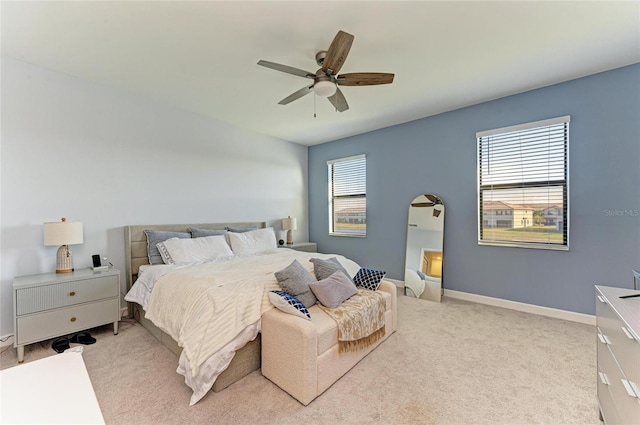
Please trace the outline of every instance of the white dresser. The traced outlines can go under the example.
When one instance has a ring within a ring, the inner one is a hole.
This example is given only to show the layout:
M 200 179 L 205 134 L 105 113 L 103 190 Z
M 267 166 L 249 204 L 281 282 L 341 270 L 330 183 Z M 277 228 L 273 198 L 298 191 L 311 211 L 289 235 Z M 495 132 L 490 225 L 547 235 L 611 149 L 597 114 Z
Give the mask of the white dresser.
M 115 335 L 118 331 L 118 323 L 120 316 L 119 301 L 120 283 L 120 270 L 114 269 L 98 272 L 86 268 L 63 274 L 50 273 L 16 277 L 13 282 L 14 327 L 15 333 L 14 346 L 17 350 L 18 361 L 22 362 L 24 358 L 24 345 L 64 335 L 113 322 Z
M 640 291 L 620 288 L 601 286 L 596 286 L 597 350 L 597 364 L 598 382 L 597 391 L 601 417 L 607 425 L 618 424 L 640 424 L 640 297 L 621 299 L 620 296 L 636 294 Z

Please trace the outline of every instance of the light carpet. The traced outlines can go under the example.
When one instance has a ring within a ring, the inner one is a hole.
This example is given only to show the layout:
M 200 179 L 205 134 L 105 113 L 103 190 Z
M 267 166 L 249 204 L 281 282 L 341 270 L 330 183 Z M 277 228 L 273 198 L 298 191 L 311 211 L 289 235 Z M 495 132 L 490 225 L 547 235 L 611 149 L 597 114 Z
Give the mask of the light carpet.
M 97 339 L 96 344 L 85 346 L 84 359 L 107 424 L 301 424 L 581 424 L 599 424 L 596 390 L 596 344 L 594 327 L 505 309 L 446 298 L 441 304 L 400 296 L 398 311 L 398 330 L 330 388 L 307 407 L 303 406 L 256 371 L 220 393 L 210 393 L 194 406 L 188 407 L 190 393 L 181 376 L 176 374 L 177 358 L 136 322 L 122 321 L 119 335 L 114 336 L 109 325 L 90 331 Z M 25 361 L 57 354 L 50 348 L 51 340 L 25 347 Z M 15 349 L 9 348 L 2 353 L 0 367 L 4 368 L 16 365 Z

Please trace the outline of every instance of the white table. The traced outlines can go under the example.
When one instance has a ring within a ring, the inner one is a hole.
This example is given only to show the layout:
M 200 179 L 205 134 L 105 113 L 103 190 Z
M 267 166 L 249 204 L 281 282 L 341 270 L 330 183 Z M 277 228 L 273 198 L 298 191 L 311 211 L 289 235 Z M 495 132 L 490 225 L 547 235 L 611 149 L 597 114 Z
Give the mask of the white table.
M 104 424 L 104 420 L 82 357 L 82 347 L 74 347 L 62 353 L 38 360 L 22 364 L 0 371 L 0 424 Z

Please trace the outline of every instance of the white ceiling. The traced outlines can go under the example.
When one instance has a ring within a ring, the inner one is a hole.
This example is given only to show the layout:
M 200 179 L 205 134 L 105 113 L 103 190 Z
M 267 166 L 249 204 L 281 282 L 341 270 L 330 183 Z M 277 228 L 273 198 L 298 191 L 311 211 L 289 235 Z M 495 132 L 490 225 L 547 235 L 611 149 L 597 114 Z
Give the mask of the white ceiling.
M 1 2 L 2 54 L 46 68 L 129 91 L 244 128 L 307 146 L 358 134 L 614 68 L 640 62 L 640 1 L 502 2 L 345 2 L 341 1 L 253 2 L 119 1 L 97 2 Z M 342 88 L 351 108 L 342 114 L 334 111 L 328 100 L 309 95 L 283 107 L 276 103 L 311 81 L 256 65 L 262 59 L 316 72 L 315 52 L 327 49 L 339 29 L 353 34 L 356 38 L 341 72 L 395 72 L 395 81 L 392 85 Z

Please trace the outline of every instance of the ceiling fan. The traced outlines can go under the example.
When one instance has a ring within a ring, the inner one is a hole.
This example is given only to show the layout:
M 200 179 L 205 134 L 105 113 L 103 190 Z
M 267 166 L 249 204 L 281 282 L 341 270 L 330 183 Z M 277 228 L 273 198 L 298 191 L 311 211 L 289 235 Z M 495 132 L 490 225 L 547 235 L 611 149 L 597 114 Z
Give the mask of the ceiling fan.
M 360 73 L 338 74 L 347 57 L 355 36 L 339 30 L 327 51 L 321 51 L 316 54 L 316 62 L 321 68 L 314 73 L 285 65 L 263 60 L 258 61 L 258 65 L 308 79 L 312 79 L 313 83 L 304 87 L 281 100 L 278 104 L 285 105 L 313 91 L 319 96 L 326 97 L 340 113 L 350 108 L 342 92 L 338 86 L 360 86 L 388 84 L 393 82 L 394 74 L 386 73 L 374 73 L 370 72 Z

